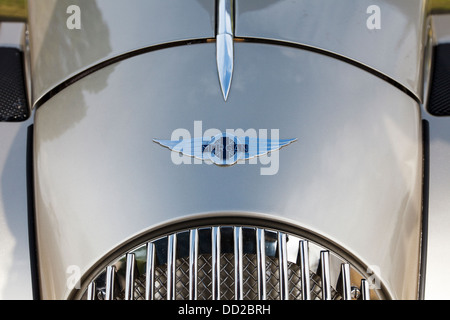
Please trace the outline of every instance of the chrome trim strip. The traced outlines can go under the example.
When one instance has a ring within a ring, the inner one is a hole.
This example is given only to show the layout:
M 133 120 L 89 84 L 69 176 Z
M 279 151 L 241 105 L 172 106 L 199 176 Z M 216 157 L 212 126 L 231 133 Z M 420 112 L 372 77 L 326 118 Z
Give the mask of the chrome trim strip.
M 305 300 L 311 300 L 310 287 L 310 277 L 309 258 L 309 254 L 308 241 L 304 240 L 299 241 L 298 263 L 300 267 L 301 276 L 300 274 L 301 281 L 302 299 Z
M 105 300 L 112 300 L 114 299 L 115 275 L 115 266 L 108 266 L 106 270 L 106 287 Z
M 197 289 L 198 267 L 198 229 L 194 229 L 190 231 L 189 266 L 189 300 L 197 300 Z
M 280 291 L 280 300 L 289 300 L 288 279 L 287 256 L 286 243 L 286 234 L 284 233 L 278 232 L 279 255 L 279 263 Z
M 220 231 L 220 227 L 213 227 L 212 230 L 212 260 L 212 300 L 220 300 L 220 259 L 221 251 L 220 242 L 221 236 Z
M 331 290 L 330 277 L 329 256 L 329 251 L 321 251 L 320 254 L 320 273 L 322 281 L 322 300 L 331 300 Z
M 343 300 L 352 300 L 351 288 L 350 275 L 350 265 L 348 264 L 342 264 L 341 267 L 340 282 L 341 280 L 341 291 L 342 289 L 341 295 Z
M 266 290 L 266 275 L 265 271 L 266 267 L 265 250 L 265 230 L 258 228 L 256 231 L 256 239 L 257 237 L 256 244 L 257 262 L 258 284 L 258 296 L 259 300 L 266 300 L 267 295 Z
M 87 300 L 91 301 L 95 300 L 96 294 L 96 285 L 94 281 L 93 281 L 89 284 L 87 292 Z
M 423 173 L 422 202 L 422 226 L 421 249 L 420 271 L 419 276 L 420 277 L 419 284 L 419 294 L 418 296 L 419 300 L 425 300 L 425 294 L 428 254 L 429 222 L 430 188 L 430 126 L 428 120 L 422 119 L 422 124 L 423 157 Z
M 154 300 L 154 294 L 155 264 L 156 252 L 155 248 L 155 244 L 152 242 L 148 243 L 147 244 L 147 249 L 146 270 L 146 280 L 145 299 L 148 300 Z
M 176 288 L 176 278 L 175 280 L 176 272 L 176 240 L 177 242 L 176 234 L 171 234 L 168 238 L 167 262 L 167 300 L 175 300 Z
M 234 14 L 233 10 L 234 4 L 234 0 L 217 0 L 216 4 L 217 8 L 217 19 L 216 42 L 216 60 L 221 88 L 224 100 L 227 101 L 231 85 L 234 66 L 234 47 L 233 42 L 234 30 Z
M 362 279 L 361 282 L 361 300 L 371 300 L 370 295 L 370 287 L 369 283 L 366 279 Z
M 242 227 L 234 227 L 234 247 L 235 277 L 234 281 L 235 285 L 235 300 L 243 300 L 244 293 L 243 292 L 243 281 L 244 283 L 243 274 L 243 246 Z
M 134 300 L 135 274 L 136 269 L 135 268 L 135 256 L 132 252 L 127 254 L 126 265 L 125 287 L 125 295 L 124 299 L 127 300 Z

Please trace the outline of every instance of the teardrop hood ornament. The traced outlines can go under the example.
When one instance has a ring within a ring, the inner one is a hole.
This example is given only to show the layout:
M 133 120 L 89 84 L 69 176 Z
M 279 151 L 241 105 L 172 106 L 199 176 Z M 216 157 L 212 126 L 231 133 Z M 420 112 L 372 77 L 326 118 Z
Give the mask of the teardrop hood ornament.
M 233 75 L 234 61 L 234 0 L 216 0 L 216 7 L 217 12 L 216 17 L 217 21 L 216 40 L 216 60 L 221 90 L 225 101 L 227 101 L 231 85 Z

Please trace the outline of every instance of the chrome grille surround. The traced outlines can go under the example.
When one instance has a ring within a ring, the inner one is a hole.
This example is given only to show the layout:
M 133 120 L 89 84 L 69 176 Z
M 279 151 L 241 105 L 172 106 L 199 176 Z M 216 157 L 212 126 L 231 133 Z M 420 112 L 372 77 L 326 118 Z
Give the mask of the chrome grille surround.
M 316 238 L 312 240 L 292 233 L 265 227 L 226 224 L 206 226 L 175 231 L 146 241 L 118 255 L 108 263 L 95 271 L 93 276 L 85 280 L 86 285 L 74 295 L 74 299 L 99 300 L 357 300 L 385 299 L 387 295 L 380 289 L 372 289 L 362 266 L 349 261 L 333 250 L 318 243 Z

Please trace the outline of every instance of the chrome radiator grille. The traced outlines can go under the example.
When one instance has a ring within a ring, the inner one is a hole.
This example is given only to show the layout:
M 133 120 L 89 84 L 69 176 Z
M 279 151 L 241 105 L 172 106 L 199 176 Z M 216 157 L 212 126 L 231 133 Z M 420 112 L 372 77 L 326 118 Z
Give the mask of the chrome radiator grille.
M 212 226 L 173 233 L 147 242 L 123 254 L 99 272 L 89 283 L 81 299 L 96 300 L 307 300 L 373 299 L 378 297 L 369 287 L 369 282 L 349 263 L 332 251 L 308 240 L 284 232 L 254 227 L 232 226 Z

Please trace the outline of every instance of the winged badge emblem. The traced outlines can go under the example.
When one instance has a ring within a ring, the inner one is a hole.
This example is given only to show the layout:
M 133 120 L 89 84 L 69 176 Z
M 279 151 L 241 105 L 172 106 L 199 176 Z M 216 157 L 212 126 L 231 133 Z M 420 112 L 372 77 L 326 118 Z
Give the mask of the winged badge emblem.
M 169 140 L 161 140 L 153 139 L 154 142 L 175 152 L 205 161 L 210 161 L 219 166 L 231 166 L 242 160 L 247 160 L 263 156 L 267 154 L 278 150 L 296 141 L 298 139 L 287 139 L 283 140 L 275 139 L 264 139 L 248 137 L 239 137 L 229 133 L 221 133 L 208 140 L 201 138 L 186 139 L 177 141 Z

